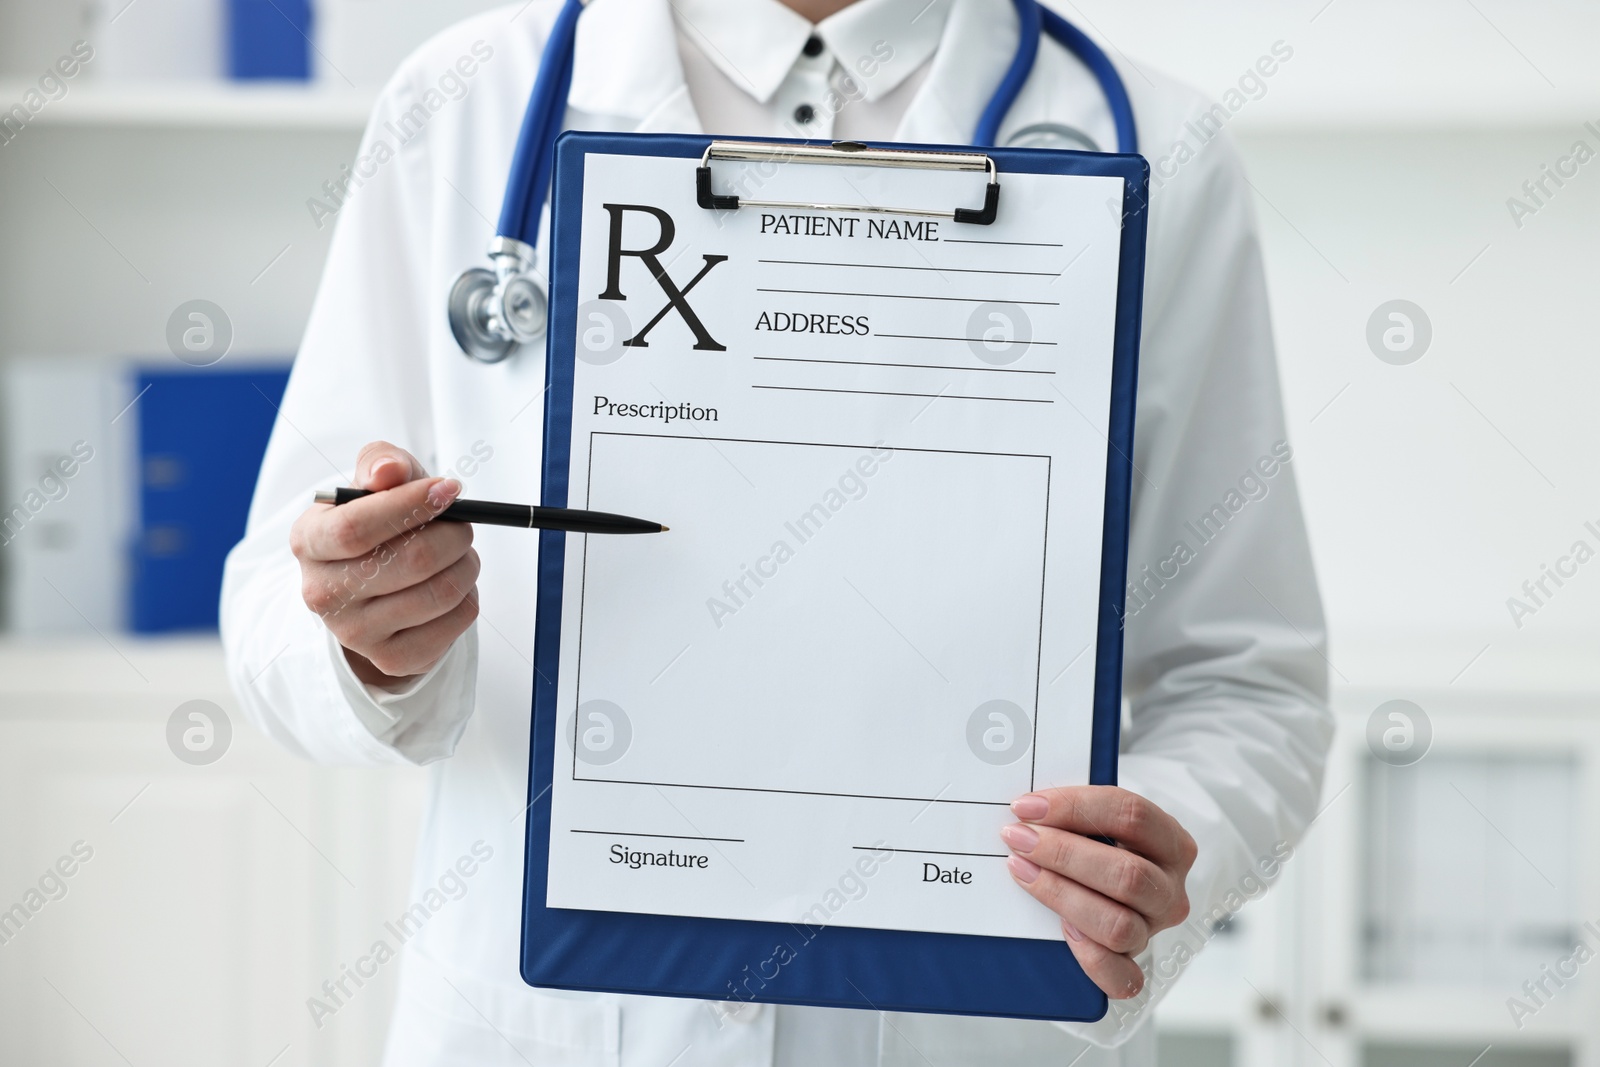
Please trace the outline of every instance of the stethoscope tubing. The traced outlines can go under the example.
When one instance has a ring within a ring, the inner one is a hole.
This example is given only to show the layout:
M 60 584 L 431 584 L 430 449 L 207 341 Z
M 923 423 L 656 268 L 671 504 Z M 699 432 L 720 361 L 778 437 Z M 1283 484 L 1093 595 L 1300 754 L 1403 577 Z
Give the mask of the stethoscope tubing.
M 550 31 L 518 140 L 496 233 L 536 246 L 542 208 L 554 163 L 553 143 L 563 121 L 573 73 L 577 21 L 584 7 L 584 0 L 566 0 Z
M 1039 10 L 1044 31 L 1091 69 L 1105 96 L 1113 118 L 1119 153 L 1131 155 L 1139 153 L 1137 128 L 1132 105 L 1125 83 L 1104 51 L 1091 39 L 1063 16 L 1034 0 L 1017 0 L 1018 4 L 1027 3 Z

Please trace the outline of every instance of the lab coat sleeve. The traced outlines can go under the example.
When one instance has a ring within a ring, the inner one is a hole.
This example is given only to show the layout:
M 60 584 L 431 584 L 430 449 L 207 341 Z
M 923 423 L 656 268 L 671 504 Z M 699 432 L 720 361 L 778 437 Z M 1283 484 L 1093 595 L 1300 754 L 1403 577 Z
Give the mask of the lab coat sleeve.
M 1124 682 L 1132 713 L 1122 738 L 1119 784 L 1155 802 L 1192 833 L 1199 855 L 1186 883 L 1192 911 L 1187 922 L 1157 935 L 1139 961 L 1147 977 L 1143 992 L 1133 1000 L 1115 1001 L 1100 1022 L 1064 1028 L 1099 1045 L 1119 1045 L 1141 1026 L 1187 962 L 1214 935 L 1215 923 L 1265 891 L 1315 814 L 1333 724 L 1327 705 L 1325 630 L 1285 425 L 1251 190 L 1232 145 L 1219 136 L 1153 191 L 1133 484 Z
M 442 313 L 443 294 L 426 291 L 431 176 L 424 137 L 403 144 L 395 133 L 422 90 L 404 67 L 381 95 L 352 168 L 338 172 L 306 205 L 317 226 L 336 226 L 321 283 L 261 469 L 245 536 L 226 561 L 221 610 L 221 631 L 230 678 L 244 715 L 277 741 L 315 761 L 347 764 L 424 763 L 451 755 L 473 707 L 477 666 L 476 630 L 469 630 L 428 674 L 391 690 L 363 685 L 353 674 L 338 643 L 302 601 L 299 565 L 289 551 L 289 529 L 316 489 L 351 483 L 357 453 L 366 442 L 385 439 L 409 450 L 430 470 L 437 470 L 425 315 Z

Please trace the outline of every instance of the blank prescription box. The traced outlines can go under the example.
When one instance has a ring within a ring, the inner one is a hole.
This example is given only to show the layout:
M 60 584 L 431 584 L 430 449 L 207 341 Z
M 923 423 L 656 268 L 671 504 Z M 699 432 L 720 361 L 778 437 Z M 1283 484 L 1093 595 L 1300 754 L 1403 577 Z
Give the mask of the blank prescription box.
M 580 597 L 576 705 L 602 699 L 624 710 L 631 735 L 621 758 L 603 765 L 573 762 L 575 778 L 740 790 L 1005 803 L 1032 787 L 1032 753 L 1002 766 L 973 758 L 967 729 L 976 708 L 992 700 L 1008 700 L 1034 721 L 1038 698 L 1050 459 L 1042 456 L 596 432 L 589 437 L 587 498 L 572 505 L 646 516 L 672 527 L 664 536 L 586 538 L 577 575 L 568 570 L 567 594 Z M 696 707 L 693 726 L 674 721 L 673 707 Z

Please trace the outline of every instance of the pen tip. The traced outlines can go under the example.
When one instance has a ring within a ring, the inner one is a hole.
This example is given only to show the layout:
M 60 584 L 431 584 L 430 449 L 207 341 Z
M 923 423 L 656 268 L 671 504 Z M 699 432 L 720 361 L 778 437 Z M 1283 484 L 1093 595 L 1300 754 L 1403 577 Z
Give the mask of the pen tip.
M 660 532 L 666 532 L 671 528 L 665 525 L 660 525 Z

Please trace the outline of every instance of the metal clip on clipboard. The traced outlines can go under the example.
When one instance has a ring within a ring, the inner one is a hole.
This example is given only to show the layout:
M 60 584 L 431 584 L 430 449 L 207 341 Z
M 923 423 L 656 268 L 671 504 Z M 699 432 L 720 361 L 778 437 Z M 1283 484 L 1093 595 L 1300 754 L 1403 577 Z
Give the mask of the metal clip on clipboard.
M 895 214 L 946 219 L 961 223 L 991 225 L 997 217 L 999 191 L 998 172 L 994 160 L 986 154 L 871 148 L 859 142 L 841 141 L 826 145 L 723 141 L 713 141 L 706 147 L 696 172 L 697 202 L 702 209 L 735 210 L 743 206 L 795 209 Z M 710 163 L 714 160 L 753 162 L 775 161 L 780 162 L 872 166 L 950 171 L 985 171 L 988 177 L 983 207 L 945 209 L 744 199 L 736 195 L 713 194 Z

